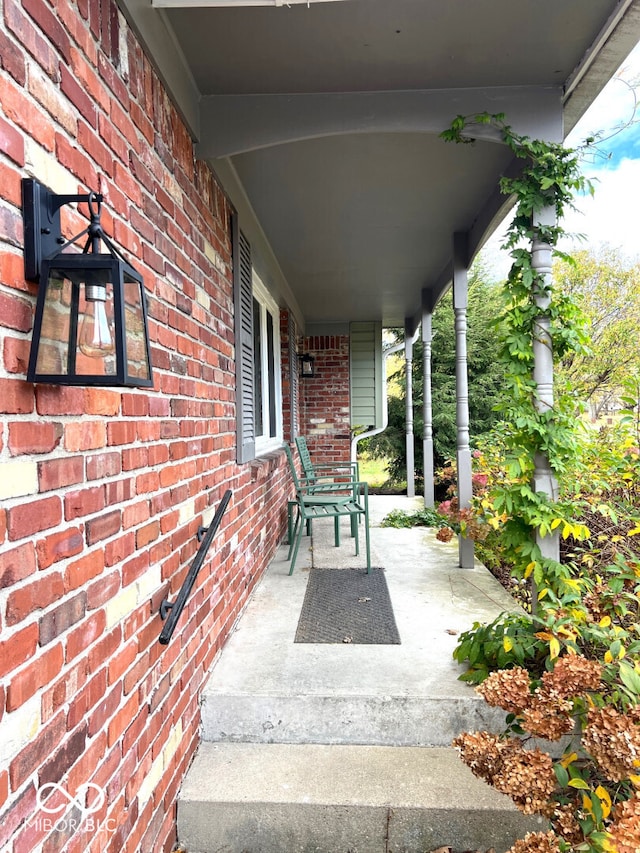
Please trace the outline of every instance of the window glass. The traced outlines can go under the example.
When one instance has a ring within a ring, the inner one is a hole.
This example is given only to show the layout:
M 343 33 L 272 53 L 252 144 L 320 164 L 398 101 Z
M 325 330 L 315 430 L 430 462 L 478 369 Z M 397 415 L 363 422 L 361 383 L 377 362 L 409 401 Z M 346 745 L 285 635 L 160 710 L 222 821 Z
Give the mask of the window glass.
M 255 412 L 254 416 L 256 447 L 258 453 L 267 451 L 280 445 L 282 441 L 282 411 L 280 370 L 281 366 L 279 340 L 279 309 L 254 271 L 253 278 L 254 359 L 254 392 Z

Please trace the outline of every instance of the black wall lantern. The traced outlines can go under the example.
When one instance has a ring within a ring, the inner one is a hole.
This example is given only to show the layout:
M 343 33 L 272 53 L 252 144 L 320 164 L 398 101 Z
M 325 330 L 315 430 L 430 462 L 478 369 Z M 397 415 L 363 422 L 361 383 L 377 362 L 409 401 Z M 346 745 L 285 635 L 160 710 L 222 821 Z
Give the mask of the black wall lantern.
M 101 195 L 92 192 L 86 195 L 55 195 L 34 179 L 22 179 L 25 258 L 25 278 L 40 282 L 27 377 L 29 381 L 49 384 L 99 386 L 153 386 L 145 294 L 143 280 L 104 233 L 100 224 Z M 73 202 L 87 202 L 91 221 L 87 228 L 67 242 L 61 236 L 60 207 Z M 82 252 L 64 251 L 87 235 Z M 106 245 L 109 253 L 100 253 L 100 241 Z
M 315 376 L 315 360 L 313 356 L 307 353 L 305 353 L 299 356 L 300 364 L 300 376 L 303 378 L 311 378 Z

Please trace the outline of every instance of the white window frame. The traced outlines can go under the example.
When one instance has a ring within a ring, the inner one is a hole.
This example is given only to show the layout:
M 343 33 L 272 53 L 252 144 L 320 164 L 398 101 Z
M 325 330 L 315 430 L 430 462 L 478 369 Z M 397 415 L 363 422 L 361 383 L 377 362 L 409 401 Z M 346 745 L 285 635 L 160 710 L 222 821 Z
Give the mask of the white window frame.
M 271 316 L 273 324 L 273 367 L 274 373 L 273 382 L 262 381 L 262 397 L 263 430 L 262 434 L 255 433 L 255 456 L 263 455 L 282 446 L 283 440 L 281 361 L 280 328 L 280 309 L 255 271 L 253 269 L 252 276 L 253 297 L 260 307 L 260 341 L 261 345 L 260 360 L 263 377 L 268 377 L 269 367 L 267 325 L 267 313 Z M 270 423 L 270 401 L 269 396 L 272 388 L 275 396 L 273 409 L 275 418 L 275 425 Z M 271 435 L 272 430 L 275 434 Z

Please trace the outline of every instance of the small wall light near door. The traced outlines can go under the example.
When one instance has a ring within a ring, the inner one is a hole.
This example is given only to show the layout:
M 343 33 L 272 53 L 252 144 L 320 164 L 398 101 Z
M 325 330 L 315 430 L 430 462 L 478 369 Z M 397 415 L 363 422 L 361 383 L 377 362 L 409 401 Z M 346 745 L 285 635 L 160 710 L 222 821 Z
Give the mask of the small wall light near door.
M 56 195 L 34 179 L 22 179 L 25 256 L 25 277 L 39 284 L 27 379 L 33 382 L 66 385 L 107 386 L 149 386 L 153 385 L 144 283 L 141 277 L 104 233 L 100 224 L 102 196 L 93 192 L 86 195 Z M 67 242 L 61 236 L 60 207 L 73 202 L 87 202 L 91 221 L 87 228 Z M 86 236 L 86 241 L 81 252 L 65 251 Z M 100 253 L 100 241 L 106 245 L 107 253 Z
M 303 378 L 311 378 L 315 376 L 315 359 L 312 355 L 305 353 L 299 356 L 300 364 L 300 376 Z

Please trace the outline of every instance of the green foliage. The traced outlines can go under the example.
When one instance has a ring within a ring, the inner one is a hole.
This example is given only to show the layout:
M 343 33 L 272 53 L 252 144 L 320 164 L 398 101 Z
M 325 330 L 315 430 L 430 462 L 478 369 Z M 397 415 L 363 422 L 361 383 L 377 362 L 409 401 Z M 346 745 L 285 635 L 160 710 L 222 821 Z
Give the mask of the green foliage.
M 570 353 L 560 365 L 560 369 L 581 397 L 589 402 L 592 419 L 598 418 L 619 399 L 621 387 L 628 376 L 637 375 L 640 370 L 640 351 L 637 345 L 637 333 L 640 326 L 640 264 L 631 265 L 624 262 L 617 253 L 610 249 L 604 249 L 597 253 L 587 250 L 576 252 L 571 260 L 560 260 L 554 266 L 554 277 L 564 291 L 579 299 L 588 321 L 590 333 L 590 349 L 588 353 Z
M 453 657 L 468 668 L 462 678 L 474 682 L 486 681 L 486 701 L 511 711 L 506 719 L 508 735 L 527 733 L 557 739 L 575 728 L 584 740 L 573 743 L 554 766 L 556 790 L 548 790 L 536 811 L 550 817 L 561 850 L 614 851 L 616 834 L 626 832 L 614 807 L 617 802 L 639 807 L 638 744 L 640 740 L 640 549 L 629 542 L 640 533 L 638 502 L 640 486 L 640 423 L 638 382 L 630 381 L 622 396 L 627 408 L 613 437 L 580 430 L 579 405 L 569 382 L 559 383 L 554 400 L 541 396 L 532 375 L 537 345 L 550 346 L 555 361 L 571 367 L 587 355 L 586 321 L 567 288 L 555 287 L 548 270 L 534 268 L 532 252 L 555 246 L 562 232 L 560 221 L 575 192 L 592 189 L 580 173 L 577 152 L 514 134 L 501 115 L 482 114 L 473 118 L 458 116 L 443 136 L 450 141 L 465 142 L 474 123 L 495 125 L 505 142 L 524 163 L 519 176 L 502 180 L 501 189 L 516 198 L 516 210 L 505 242 L 513 262 L 504 290 L 499 325 L 502 359 L 505 365 L 505 392 L 498 406 L 503 422 L 476 461 L 486 476 L 486 488 L 474 501 L 479 520 L 491 528 L 500 545 L 501 555 L 519 578 L 533 578 L 539 606 L 531 616 L 504 615 L 489 625 L 476 625 L 461 637 Z M 559 482 L 558 499 L 533 488 L 535 466 L 546 459 Z M 562 661 L 568 674 L 575 663 L 579 680 L 596 671 L 588 689 L 575 682 L 563 697 L 563 684 L 548 688 L 557 664 Z M 537 541 L 557 533 L 572 549 L 563 562 L 545 557 Z M 500 758 L 489 737 L 487 755 L 472 755 L 481 742 L 460 738 L 469 748 L 471 768 L 489 767 Z M 597 536 L 595 544 L 584 519 L 593 527 L 598 517 L 619 526 L 624 516 L 623 534 Z M 518 668 L 526 670 L 525 698 L 513 705 Z M 522 793 L 501 781 L 500 789 L 521 803 Z M 556 214 L 552 225 L 541 214 L 549 208 Z M 566 808 L 566 821 L 556 810 Z
M 387 514 L 381 523 L 380 527 L 408 528 L 419 526 L 434 527 L 438 528 L 446 526 L 446 522 L 440 514 L 434 509 L 428 507 L 424 507 L 415 511 L 409 512 L 402 510 L 393 510 Z
M 496 305 L 499 301 L 499 286 L 490 283 L 484 270 L 475 266 L 470 275 L 468 312 L 468 370 L 470 429 L 474 437 L 486 434 L 496 423 L 499 417 L 494 408 L 498 400 L 504 380 L 504 369 L 499 361 L 495 328 Z M 433 313 L 432 382 L 433 435 L 436 466 L 455 454 L 456 440 L 455 345 L 453 306 L 449 300 L 442 300 Z M 383 433 L 368 440 L 367 449 L 372 455 L 389 460 L 389 471 L 392 482 L 401 482 L 406 479 L 405 397 L 406 381 L 403 359 L 400 368 L 389 380 L 399 389 L 399 394 L 390 395 L 388 405 L 388 427 Z M 421 435 L 423 430 L 423 344 L 418 340 L 413 349 L 412 386 L 414 409 L 414 435 Z M 421 441 L 417 441 L 414 448 L 416 473 L 421 478 L 423 469 L 423 449 Z
M 460 680 L 479 685 L 492 671 L 520 666 L 526 667 L 530 672 L 540 673 L 544 670 L 548 647 L 546 643 L 535 636 L 537 629 L 535 621 L 529 615 L 514 613 L 503 613 L 489 624 L 475 623 L 471 630 L 462 633 L 453 655 L 455 660 L 467 667 Z

